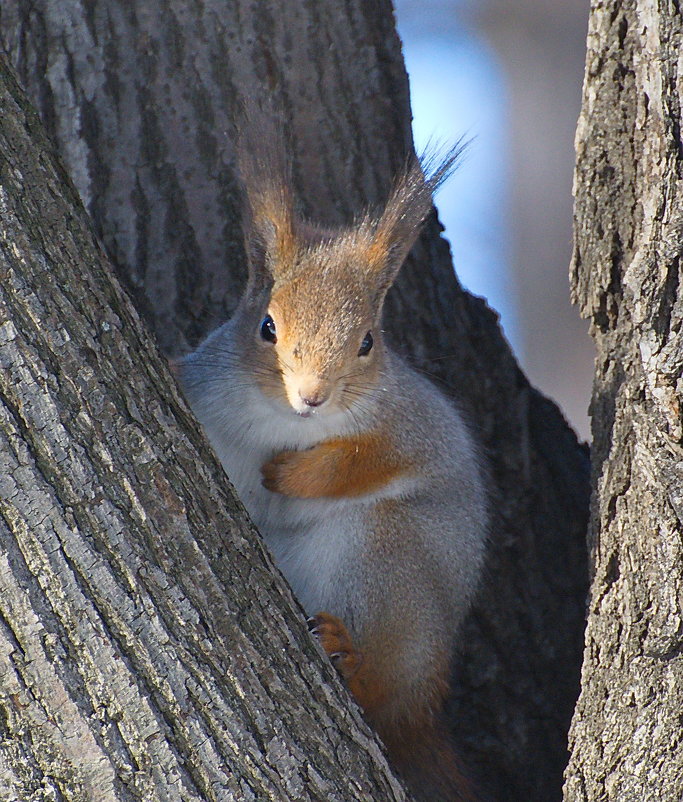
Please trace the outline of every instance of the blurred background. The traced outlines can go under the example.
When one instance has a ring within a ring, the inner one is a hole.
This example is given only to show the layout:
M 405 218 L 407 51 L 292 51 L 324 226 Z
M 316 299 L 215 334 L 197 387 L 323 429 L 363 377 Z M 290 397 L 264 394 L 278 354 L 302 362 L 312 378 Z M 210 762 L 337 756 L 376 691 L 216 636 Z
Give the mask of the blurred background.
M 393 0 L 411 86 L 414 135 L 418 151 L 433 139 L 449 144 L 462 135 L 474 138 L 462 167 L 437 196 L 439 215 L 451 244 L 456 272 L 463 285 L 474 294 L 483 295 L 500 315 L 503 329 L 531 383 L 556 401 L 581 438 L 590 439 L 588 409 L 593 369 L 593 348 L 586 325 L 570 302 L 568 271 L 572 245 L 572 176 L 574 159 L 573 140 L 580 106 L 589 0 Z

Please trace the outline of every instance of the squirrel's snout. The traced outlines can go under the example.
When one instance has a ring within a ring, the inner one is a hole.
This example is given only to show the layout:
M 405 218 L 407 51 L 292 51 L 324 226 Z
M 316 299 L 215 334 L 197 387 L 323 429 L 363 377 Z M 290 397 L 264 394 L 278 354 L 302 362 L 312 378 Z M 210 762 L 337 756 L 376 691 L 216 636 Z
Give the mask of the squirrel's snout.
M 327 402 L 331 395 L 331 388 L 328 382 L 312 376 L 293 378 L 286 382 L 287 395 L 291 405 L 297 413 L 307 416 Z
M 320 392 L 303 394 L 300 389 L 299 395 L 304 404 L 310 407 L 317 407 L 324 403 L 327 397 L 326 395 Z

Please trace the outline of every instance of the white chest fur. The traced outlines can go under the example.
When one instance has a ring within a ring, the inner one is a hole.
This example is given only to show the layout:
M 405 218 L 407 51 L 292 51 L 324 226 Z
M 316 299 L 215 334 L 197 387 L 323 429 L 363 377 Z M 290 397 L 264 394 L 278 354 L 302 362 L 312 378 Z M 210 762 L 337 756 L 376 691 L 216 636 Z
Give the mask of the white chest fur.
M 227 474 L 257 527 L 264 537 L 280 569 L 288 580 L 296 596 L 310 615 L 322 610 L 335 610 L 344 605 L 338 576 L 352 563 L 351 554 L 359 549 L 364 535 L 362 508 L 371 500 L 302 499 L 287 497 L 267 490 L 262 486 L 261 466 L 283 450 L 301 449 L 343 432 L 348 426 L 342 415 L 303 419 L 274 405 L 265 405 L 262 396 L 251 403 L 236 403 L 232 398 L 224 405 L 197 409 L 198 415 Z

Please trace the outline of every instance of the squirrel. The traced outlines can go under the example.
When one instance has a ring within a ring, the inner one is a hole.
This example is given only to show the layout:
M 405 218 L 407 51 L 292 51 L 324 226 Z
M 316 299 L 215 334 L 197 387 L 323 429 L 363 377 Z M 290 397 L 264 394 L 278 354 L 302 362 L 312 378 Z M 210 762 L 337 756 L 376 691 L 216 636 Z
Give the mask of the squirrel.
M 304 220 L 296 211 L 291 173 L 281 136 L 259 133 L 238 143 L 238 165 L 245 188 L 243 223 L 249 271 L 246 290 L 233 317 L 177 363 L 176 371 L 190 403 L 234 487 L 308 615 L 311 628 L 387 748 L 391 761 L 418 799 L 471 801 L 479 797 L 464 775 L 440 712 L 448 693 L 452 654 L 458 629 L 478 588 L 487 542 L 487 488 L 481 456 L 461 410 L 387 346 L 380 323 L 384 298 L 432 209 L 433 190 L 452 172 L 461 149 L 456 147 L 436 166 L 414 157 L 399 176 L 381 213 L 366 212 L 350 227 L 331 230 Z

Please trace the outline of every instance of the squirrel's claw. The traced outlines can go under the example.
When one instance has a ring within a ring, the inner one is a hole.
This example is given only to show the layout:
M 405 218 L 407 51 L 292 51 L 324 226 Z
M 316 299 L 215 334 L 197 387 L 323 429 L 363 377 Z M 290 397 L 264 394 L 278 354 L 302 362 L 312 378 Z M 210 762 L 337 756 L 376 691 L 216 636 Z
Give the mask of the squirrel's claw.
M 362 661 L 362 654 L 355 649 L 350 635 L 343 622 L 337 617 L 325 612 L 321 612 L 312 618 L 308 619 L 309 629 L 319 642 L 343 678 L 347 680 L 355 674 Z

